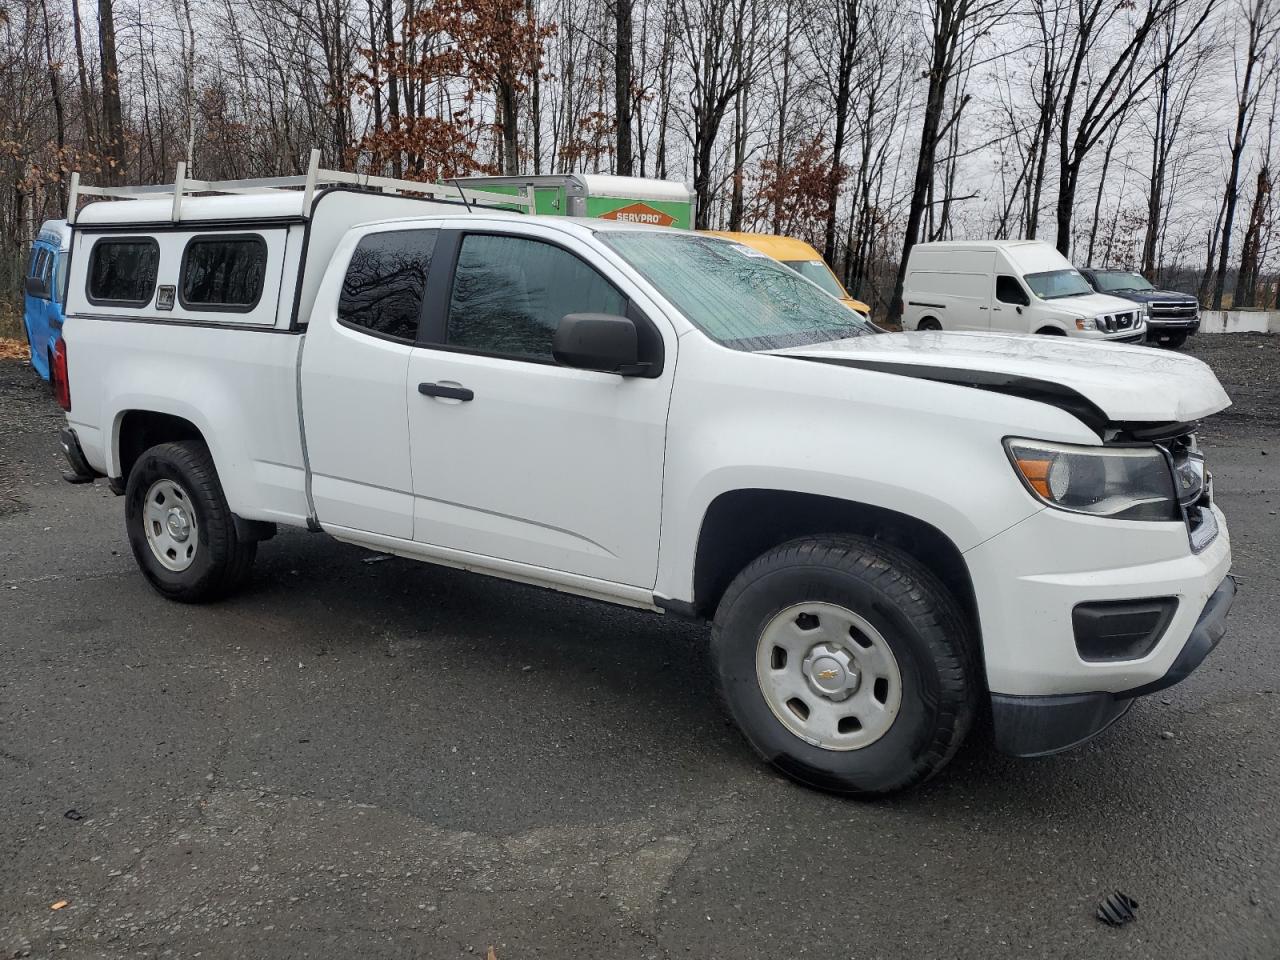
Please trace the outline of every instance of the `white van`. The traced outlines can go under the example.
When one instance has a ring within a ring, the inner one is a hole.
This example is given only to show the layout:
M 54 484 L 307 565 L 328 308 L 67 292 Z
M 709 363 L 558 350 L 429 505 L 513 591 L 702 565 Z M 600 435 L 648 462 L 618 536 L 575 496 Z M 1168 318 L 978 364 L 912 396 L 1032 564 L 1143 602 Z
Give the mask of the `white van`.
M 921 243 L 911 249 L 903 294 L 903 328 L 910 330 L 970 330 L 1036 333 L 1125 342 L 1141 341 L 1145 336 L 1146 306 L 1094 291 L 1082 275 L 1051 244 L 1036 240 L 948 241 Z

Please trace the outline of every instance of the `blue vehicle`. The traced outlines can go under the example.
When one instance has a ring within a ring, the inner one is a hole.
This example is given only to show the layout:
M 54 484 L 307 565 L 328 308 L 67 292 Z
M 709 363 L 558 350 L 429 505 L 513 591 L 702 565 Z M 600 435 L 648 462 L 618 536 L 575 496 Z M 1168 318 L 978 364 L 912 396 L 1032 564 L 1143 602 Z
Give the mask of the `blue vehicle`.
M 24 325 L 30 349 L 32 367 L 46 380 L 50 378 L 51 358 L 63 328 L 67 269 L 71 231 L 65 220 L 45 221 L 33 244 L 25 280 L 24 311 Z

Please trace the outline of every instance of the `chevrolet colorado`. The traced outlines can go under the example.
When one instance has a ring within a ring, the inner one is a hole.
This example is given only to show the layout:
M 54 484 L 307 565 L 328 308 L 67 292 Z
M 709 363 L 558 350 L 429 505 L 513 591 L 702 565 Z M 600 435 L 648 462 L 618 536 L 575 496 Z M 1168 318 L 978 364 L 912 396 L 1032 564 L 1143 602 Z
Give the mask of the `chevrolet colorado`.
M 1120 717 L 1136 698 L 1185 678 L 1221 639 L 1234 590 L 1228 535 L 1195 434 L 1195 423 L 1230 404 L 1214 374 L 1198 360 L 1132 346 L 998 333 L 882 333 L 794 272 L 744 246 L 708 235 L 597 220 L 528 216 L 380 191 L 269 187 L 260 193 L 115 199 L 74 210 L 67 321 L 54 361 L 54 389 L 68 416 L 62 439 L 75 483 L 102 477 L 124 498 L 125 528 L 140 570 L 163 596 L 190 603 L 226 596 L 247 578 L 257 547 L 283 523 L 366 547 L 643 609 L 708 619 L 715 678 L 732 718 L 762 757 L 805 784 L 852 794 L 883 794 L 917 784 L 946 766 L 986 703 L 999 749 L 1025 757 L 1057 752 L 1088 739 Z

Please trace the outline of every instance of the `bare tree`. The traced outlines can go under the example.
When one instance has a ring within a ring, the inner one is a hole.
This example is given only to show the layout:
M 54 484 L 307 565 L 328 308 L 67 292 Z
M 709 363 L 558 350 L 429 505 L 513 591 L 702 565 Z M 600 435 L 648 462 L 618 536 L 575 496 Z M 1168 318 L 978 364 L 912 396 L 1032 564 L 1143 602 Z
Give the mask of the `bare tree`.
M 632 131 L 632 54 L 633 38 L 632 15 L 633 0 L 613 0 L 615 19 L 615 86 L 616 162 L 617 174 L 625 176 L 633 176 Z
M 1200 89 L 1206 66 L 1218 52 L 1216 38 L 1212 34 L 1188 46 L 1179 57 L 1175 51 L 1178 35 L 1179 10 L 1159 26 L 1157 45 L 1159 68 L 1154 78 L 1148 127 L 1151 147 L 1147 192 L 1146 219 L 1140 269 L 1148 279 L 1156 279 L 1159 244 L 1168 207 L 1171 169 L 1176 149 L 1184 142 L 1194 98 Z
M 1240 0 L 1245 34 L 1243 51 L 1237 51 L 1235 63 L 1236 101 L 1235 120 L 1229 142 L 1229 162 L 1224 193 L 1223 212 L 1220 235 L 1217 245 L 1217 266 L 1212 290 L 1211 309 L 1222 310 L 1225 283 L 1239 190 L 1243 157 L 1257 113 L 1261 95 L 1277 65 L 1276 48 L 1280 41 L 1280 3 L 1275 0 Z
M 1148 66 L 1145 56 L 1153 32 L 1186 5 L 1192 14 L 1184 18 L 1175 40 L 1168 46 L 1168 56 L 1176 56 L 1192 41 L 1211 13 L 1217 0 L 1148 0 L 1143 8 L 1115 4 L 1110 0 L 1077 0 L 1059 123 L 1059 178 L 1056 208 L 1056 246 L 1065 256 L 1070 253 L 1072 224 L 1081 171 L 1090 153 L 1143 93 L 1160 69 L 1160 62 Z M 1109 66 L 1095 74 L 1091 70 L 1101 48 Z M 1113 53 L 1106 41 L 1114 37 L 1116 46 Z
M 910 251 L 918 240 L 929 194 L 932 187 L 938 146 L 959 116 L 958 111 L 945 118 L 949 86 L 963 67 L 969 46 L 996 26 L 1009 11 L 1009 5 L 1001 0 L 930 0 L 927 4 L 929 48 L 927 74 L 928 82 L 910 203 L 890 315 L 891 319 L 897 319 L 902 310 L 901 293 Z
M 106 152 L 109 158 L 108 175 L 110 182 L 122 182 L 126 173 L 125 154 L 125 141 L 119 82 L 113 0 L 98 0 L 99 28 L 99 54 L 101 69 L 103 117 L 107 135 Z
M 822 0 L 806 18 L 807 31 L 810 45 L 814 48 L 822 82 L 832 108 L 833 126 L 830 169 L 826 196 L 827 206 L 823 244 L 823 256 L 830 263 L 834 263 L 836 254 L 836 231 L 838 200 L 845 173 L 843 162 L 853 96 L 854 71 L 861 49 L 861 24 L 864 0 Z
M 693 181 L 695 205 L 695 226 L 701 230 L 709 227 L 713 195 L 712 168 L 715 145 L 724 116 L 744 81 L 742 32 L 744 19 L 753 0 L 679 0 L 681 41 L 691 81 L 688 99 L 691 112 L 691 129 L 689 135 L 693 152 Z

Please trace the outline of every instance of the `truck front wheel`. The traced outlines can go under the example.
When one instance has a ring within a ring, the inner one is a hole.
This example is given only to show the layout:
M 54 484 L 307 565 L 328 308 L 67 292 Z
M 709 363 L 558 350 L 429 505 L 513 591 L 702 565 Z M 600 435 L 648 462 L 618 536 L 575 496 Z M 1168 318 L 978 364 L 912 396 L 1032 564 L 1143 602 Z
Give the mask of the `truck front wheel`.
M 906 553 L 879 542 L 853 535 L 792 540 L 766 553 L 743 570 L 726 591 L 715 616 L 711 645 L 718 685 L 729 712 L 757 752 L 785 774 L 807 785 L 842 793 L 869 795 L 889 793 L 920 784 L 946 765 L 966 735 L 973 718 L 980 685 L 974 641 L 954 597 L 930 571 Z
M 130 471 L 126 488 L 126 525 L 135 560 L 156 591 L 173 600 L 195 603 L 212 600 L 231 592 L 246 579 L 256 553 L 256 541 L 242 542 L 237 536 L 233 514 L 227 503 L 207 447 L 197 440 L 159 444 L 143 452 Z

